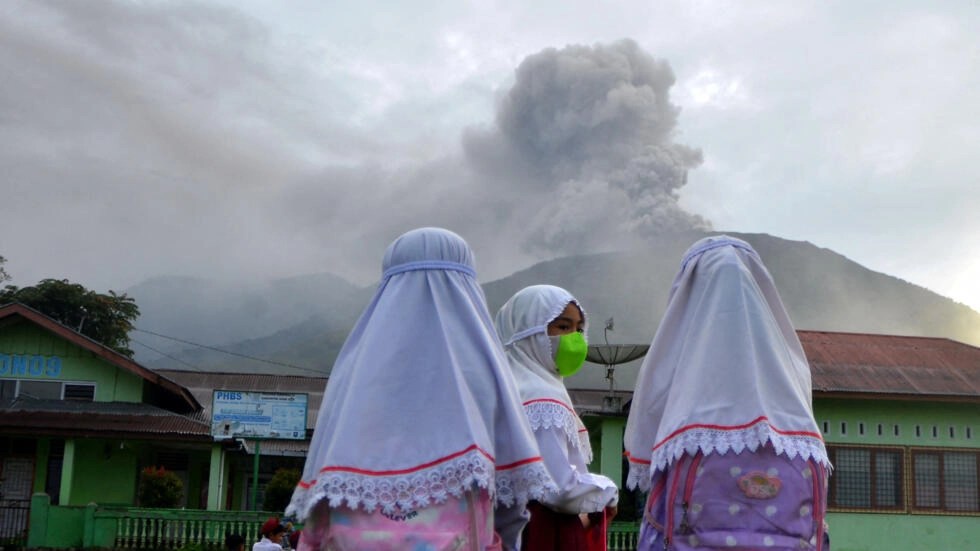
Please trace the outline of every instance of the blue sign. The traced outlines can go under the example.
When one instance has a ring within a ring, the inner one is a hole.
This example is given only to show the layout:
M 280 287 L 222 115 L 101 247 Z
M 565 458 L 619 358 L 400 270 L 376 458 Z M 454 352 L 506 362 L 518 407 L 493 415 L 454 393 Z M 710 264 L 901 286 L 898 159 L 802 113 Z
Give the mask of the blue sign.
M 211 433 L 216 439 L 231 438 L 283 439 L 303 440 L 306 436 L 307 402 L 308 398 L 307 394 L 295 394 L 216 390 L 213 392 Z
M 62 370 L 62 359 L 58 356 L 31 355 L 17 354 L 6 354 L 0 353 L 0 376 L 14 376 L 48 378 L 57 378 L 61 376 Z

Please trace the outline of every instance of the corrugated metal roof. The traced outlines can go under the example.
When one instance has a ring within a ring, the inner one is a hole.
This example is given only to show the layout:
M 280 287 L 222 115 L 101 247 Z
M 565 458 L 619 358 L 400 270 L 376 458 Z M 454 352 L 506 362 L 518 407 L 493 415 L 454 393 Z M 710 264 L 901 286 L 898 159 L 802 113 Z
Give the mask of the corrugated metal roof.
M 191 393 L 204 408 L 199 418 L 205 420 L 210 420 L 213 394 L 213 390 L 228 390 L 295 393 L 307 393 L 308 399 L 307 429 L 311 429 L 315 426 L 317 412 L 320 406 L 327 381 L 327 377 L 310 377 L 302 376 L 236 373 L 204 372 L 173 370 L 158 370 L 162 374 L 188 389 Z
M 284 456 L 305 457 L 308 453 L 310 441 L 306 440 L 262 440 L 259 452 L 261 456 Z M 242 442 L 245 453 L 249 455 L 254 455 L 254 442 L 249 440 L 243 440 Z
M 811 367 L 814 393 L 837 392 L 980 398 L 980 348 L 947 339 L 940 338 L 811 331 L 797 331 Z
M 140 403 L 108 402 L 82 402 L 18 398 L 0 403 L 0 426 L 7 432 L 15 432 L 23 434 L 69 434 L 75 436 L 106 436 L 137 438 L 152 438 L 203 439 L 210 440 L 210 428 L 208 424 L 151 405 Z

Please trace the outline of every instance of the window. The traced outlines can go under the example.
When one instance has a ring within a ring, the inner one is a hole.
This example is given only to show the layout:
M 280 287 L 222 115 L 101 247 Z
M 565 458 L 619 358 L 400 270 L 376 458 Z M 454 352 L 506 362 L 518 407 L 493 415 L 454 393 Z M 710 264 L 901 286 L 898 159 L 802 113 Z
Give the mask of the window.
M 822 426 L 822 432 L 825 434 L 829 433 L 829 422 L 825 421 L 823 421 Z
M 49 380 L 25 379 L 10 379 L 0 381 L 0 399 L 7 398 L 22 397 L 43 400 L 55 400 L 94 401 L 96 387 L 95 383 L 53 381 Z
M 62 383 L 55 381 L 31 380 L 19 380 L 19 387 L 18 396 L 26 396 L 37 399 L 56 400 L 60 400 L 62 396 Z
M 840 508 L 878 509 L 891 510 L 904 509 L 903 474 L 903 450 L 891 448 L 839 447 L 830 446 L 828 450 L 835 468 L 830 480 L 829 506 Z
M 859 435 L 862 435 L 862 437 L 865 433 L 865 424 L 862 422 L 860 422 L 859 425 Z
M 94 400 L 95 389 L 95 385 L 91 384 L 76 384 L 66 383 L 64 386 L 64 391 L 63 400 L 84 401 L 90 402 Z
M 913 487 L 913 508 L 920 510 L 929 510 L 955 512 L 980 512 L 980 472 L 978 472 L 978 460 L 980 452 L 970 451 L 924 450 L 912 450 Z
M 847 431 L 847 426 L 846 422 L 841 422 L 840 427 L 840 434 L 842 435 L 846 435 Z
M 13 399 L 16 395 L 16 380 L 0 380 L 0 399 Z

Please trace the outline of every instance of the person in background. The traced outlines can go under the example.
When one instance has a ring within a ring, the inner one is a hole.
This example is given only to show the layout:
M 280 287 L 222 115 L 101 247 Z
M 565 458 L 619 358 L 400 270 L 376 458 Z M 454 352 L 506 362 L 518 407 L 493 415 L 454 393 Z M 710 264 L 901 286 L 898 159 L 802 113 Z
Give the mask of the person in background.
M 224 546 L 226 551 L 245 551 L 245 538 L 238 534 L 227 534 L 225 539 Z
M 328 549 L 340 551 L 451 549 L 474 550 L 516 548 L 521 526 L 502 541 L 495 535 L 495 506 L 523 514 L 527 502 L 556 489 L 544 466 L 477 280 L 472 253 L 464 239 L 445 229 L 423 228 L 401 235 L 386 249 L 381 283 L 339 353 L 328 382 L 302 477 L 285 512 L 305 522 L 298 547 L 300 551 Z
M 772 279 L 755 250 L 746 242 L 725 235 L 698 240 L 685 254 L 671 290 L 666 311 L 640 370 L 625 431 L 625 447 L 630 466 L 628 484 L 649 492 L 644 512 L 638 549 L 681 551 L 721 548 L 830 551 L 825 526 L 827 476 L 830 466 L 822 437 L 812 414 L 810 366 Z
M 261 540 L 252 545 L 252 551 L 282 551 L 283 548 L 281 544 L 287 527 L 281 523 L 278 517 L 271 517 L 260 527 Z
M 562 379 L 577 372 L 584 362 L 587 352 L 585 312 L 575 298 L 563 288 L 549 285 L 536 285 L 520 290 L 497 312 L 495 323 L 520 392 L 522 402 L 546 465 L 559 489 L 530 504 L 531 519 L 524 533 L 524 548 L 533 551 L 597 551 L 606 549 L 605 524 L 615 516 L 619 489 L 610 478 L 588 472 L 587 465 L 593 458 L 588 432 L 574 409 Z

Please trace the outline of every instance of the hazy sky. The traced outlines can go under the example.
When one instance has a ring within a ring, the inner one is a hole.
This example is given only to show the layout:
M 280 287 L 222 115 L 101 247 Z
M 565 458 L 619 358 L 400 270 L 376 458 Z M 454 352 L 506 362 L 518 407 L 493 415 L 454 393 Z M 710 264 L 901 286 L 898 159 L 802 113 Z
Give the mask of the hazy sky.
M 173 274 L 254 280 L 329 270 L 364 284 L 377 278 L 383 247 L 401 232 L 421 225 L 444 225 L 463 235 L 475 249 L 482 280 L 500 277 L 546 257 L 641 245 L 644 235 L 688 227 L 767 233 L 832 249 L 868 267 L 917 283 L 980 310 L 980 190 L 977 167 L 980 139 L 980 11 L 976 2 L 864 2 L 562 1 L 272 2 L 257 1 L 145 2 L 63 0 L 0 3 L 0 252 L 19 286 L 47 277 L 68 278 L 101 290 L 124 289 L 152 275 Z

